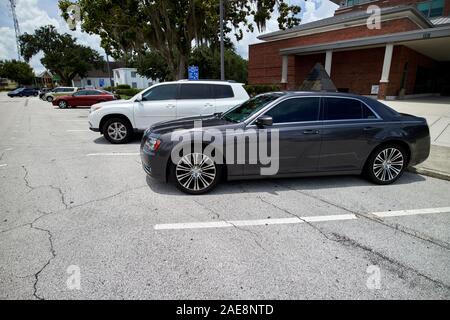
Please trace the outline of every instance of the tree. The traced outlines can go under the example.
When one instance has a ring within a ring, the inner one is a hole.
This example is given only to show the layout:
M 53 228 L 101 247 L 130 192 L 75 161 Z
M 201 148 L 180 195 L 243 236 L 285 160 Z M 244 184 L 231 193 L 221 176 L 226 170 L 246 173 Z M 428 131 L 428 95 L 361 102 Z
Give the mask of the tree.
M 144 54 L 150 51 L 160 54 L 167 63 L 170 78 L 179 79 L 184 77 L 193 41 L 198 45 L 207 44 L 218 41 L 219 21 L 219 11 L 218 0 L 113 0 L 60 0 L 59 4 L 63 17 L 67 18 L 70 5 L 75 4 L 79 6 L 81 11 L 82 29 L 88 33 L 101 35 L 102 47 L 115 58 Z M 229 35 L 232 31 L 237 40 L 242 39 L 244 30 L 253 31 L 255 24 L 260 30 L 264 30 L 266 21 L 270 18 L 276 8 L 279 13 L 278 23 L 281 29 L 289 28 L 298 24 L 299 20 L 296 15 L 300 12 L 300 7 L 286 4 L 286 0 L 234 0 L 225 2 L 225 30 Z
M 158 79 L 161 81 L 171 80 L 170 72 L 166 61 L 162 55 L 155 51 L 150 51 L 141 54 L 134 58 L 136 60 L 131 62 L 131 65 L 137 68 L 137 72 L 141 75 L 145 76 L 152 79 Z
M 199 68 L 199 74 L 201 79 L 220 79 L 220 51 L 217 47 L 205 46 L 200 46 L 194 49 L 189 60 L 189 65 L 197 65 Z M 247 82 L 247 61 L 237 54 L 231 46 L 230 48 L 226 48 L 224 57 L 225 61 L 225 72 L 227 79 L 245 83 Z
M 28 63 L 20 61 L 14 60 L 9 61 L 5 60 L 0 62 L 0 77 L 7 78 L 16 82 L 22 85 L 28 85 L 32 84 L 34 77 L 34 73 L 32 69 Z
M 49 70 L 60 77 L 62 83 L 66 85 L 71 85 L 71 82 L 77 74 L 81 77 L 86 76 L 87 72 L 92 69 L 101 67 L 104 62 L 102 57 L 94 50 L 88 47 L 76 43 L 76 39 L 67 33 L 63 34 L 59 34 L 54 26 L 49 25 L 36 30 L 33 35 L 26 33 L 20 36 L 20 43 L 21 53 L 25 60 L 29 61 L 33 56 L 42 51 L 44 55 L 40 62 Z

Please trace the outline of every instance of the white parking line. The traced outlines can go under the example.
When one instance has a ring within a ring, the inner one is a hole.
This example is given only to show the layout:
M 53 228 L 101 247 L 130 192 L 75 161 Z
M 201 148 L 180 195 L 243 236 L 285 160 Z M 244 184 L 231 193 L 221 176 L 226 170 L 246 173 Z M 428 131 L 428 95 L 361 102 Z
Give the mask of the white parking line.
M 328 221 L 351 220 L 357 219 L 357 216 L 353 214 L 345 214 L 343 215 L 334 215 L 314 216 L 285 218 L 271 219 L 245 220 L 234 220 L 226 221 L 204 222 L 181 223 L 163 224 L 156 224 L 154 227 L 155 230 L 166 230 L 189 229 L 220 228 L 243 226 L 258 226 L 265 225 L 288 224 L 297 224 L 307 222 L 323 222 Z M 440 208 L 432 208 L 396 211 L 380 212 L 374 212 L 373 215 L 380 217 L 392 217 L 410 215 L 419 215 L 437 213 L 450 213 L 450 207 L 442 207 Z
M 395 217 L 399 216 L 416 215 L 423 214 L 442 213 L 446 213 L 450 212 L 450 207 L 443 207 L 439 208 L 430 208 L 422 209 L 404 210 L 396 211 L 376 212 L 372 214 L 375 215 L 379 217 Z
M 7 164 L 0 164 L 0 167 L 4 167 L 8 165 Z
M 117 153 L 114 152 L 110 153 L 95 153 L 87 154 L 87 156 L 133 156 L 140 155 L 140 153 Z
M 80 129 L 76 130 L 65 130 L 68 132 L 92 132 L 89 130 L 83 129 Z

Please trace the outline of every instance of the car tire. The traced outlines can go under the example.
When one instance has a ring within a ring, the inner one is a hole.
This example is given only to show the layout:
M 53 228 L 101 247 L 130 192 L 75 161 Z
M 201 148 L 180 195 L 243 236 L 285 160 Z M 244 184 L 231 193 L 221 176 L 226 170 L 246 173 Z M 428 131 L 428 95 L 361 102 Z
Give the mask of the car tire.
M 34 93 L 33 96 L 36 97 L 38 96 L 38 93 Z
M 58 106 L 61 110 L 62 109 L 70 108 L 70 105 L 66 102 L 68 101 L 62 100 L 58 102 Z
M 368 158 L 365 168 L 365 173 L 369 180 L 376 184 L 383 185 L 388 185 L 393 183 L 399 179 L 403 174 L 408 165 L 408 155 L 404 147 L 398 144 L 390 143 L 381 146 L 375 149 Z
M 183 156 L 178 162 L 177 164 L 171 163 L 171 178 L 178 189 L 185 193 L 193 195 L 198 195 L 208 193 L 216 187 L 222 176 L 222 167 L 214 162 L 209 156 L 202 153 L 197 153 L 193 152 Z
M 48 102 L 52 102 L 53 101 L 53 97 L 52 96 L 48 96 L 47 98 L 46 96 L 46 101 Z
M 22 97 L 23 97 L 23 94 L 20 94 L 17 96 Z
M 104 136 L 110 143 L 115 144 L 123 144 L 128 142 L 131 138 L 133 134 L 133 129 L 131 125 L 127 120 L 120 118 L 112 118 L 107 121 L 104 125 L 102 131 Z

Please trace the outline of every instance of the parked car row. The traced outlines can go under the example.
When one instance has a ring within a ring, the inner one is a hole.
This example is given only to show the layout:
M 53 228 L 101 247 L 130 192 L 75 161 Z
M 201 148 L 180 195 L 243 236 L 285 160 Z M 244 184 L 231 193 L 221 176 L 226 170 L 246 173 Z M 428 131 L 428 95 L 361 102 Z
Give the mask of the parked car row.
M 415 165 L 426 160 L 430 151 L 430 139 L 429 128 L 424 118 L 399 113 L 374 99 L 351 94 L 314 92 L 277 92 L 264 94 L 250 99 L 241 84 L 224 82 L 202 81 L 178 81 L 158 84 L 145 90 L 128 100 L 99 103 L 92 105 L 89 116 L 89 126 L 91 130 L 99 132 L 109 141 L 116 144 L 128 142 L 134 132 L 145 131 L 140 147 L 142 166 L 147 175 L 162 181 L 173 181 L 181 191 L 191 194 L 201 194 L 210 191 L 223 179 L 230 180 L 264 178 L 261 169 L 266 165 L 250 162 L 247 154 L 244 163 L 230 163 L 216 160 L 228 158 L 225 153 L 212 156 L 207 150 L 212 141 L 206 139 L 201 141 L 202 149 L 181 154 L 177 162 L 173 162 L 172 151 L 181 149 L 183 141 L 173 140 L 172 134 L 178 130 L 183 130 L 184 134 L 193 135 L 213 128 L 220 133 L 223 141 L 240 131 L 245 136 L 249 131 L 277 130 L 279 135 L 277 160 L 279 166 L 276 173 L 268 177 L 295 177 L 321 175 L 363 175 L 376 184 L 384 185 L 393 183 L 398 180 L 409 165 Z M 202 120 L 202 128 L 194 128 L 197 120 Z M 249 140 L 247 147 L 258 147 L 250 145 L 259 142 Z M 221 148 L 222 153 L 229 149 Z
M 26 88 L 22 87 L 20 88 L 16 88 L 16 89 L 9 92 L 8 93 L 7 95 L 12 98 L 15 97 L 23 97 L 38 96 L 39 94 L 39 90 L 32 88 Z

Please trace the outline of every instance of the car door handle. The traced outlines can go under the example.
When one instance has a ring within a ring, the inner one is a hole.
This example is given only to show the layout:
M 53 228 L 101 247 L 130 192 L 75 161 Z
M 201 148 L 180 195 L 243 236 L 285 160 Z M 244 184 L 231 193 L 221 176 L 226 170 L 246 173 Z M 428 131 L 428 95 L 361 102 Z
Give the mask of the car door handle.
M 366 131 L 371 131 L 376 129 L 376 127 L 364 127 L 363 130 Z
M 304 129 L 303 134 L 319 134 L 319 130 L 305 130 Z
M 166 105 L 166 108 L 175 108 L 175 105 L 173 104 L 170 104 Z
M 206 103 L 205 106 L 207 107 L 211 107 L 214 105 L 210 103 Z

